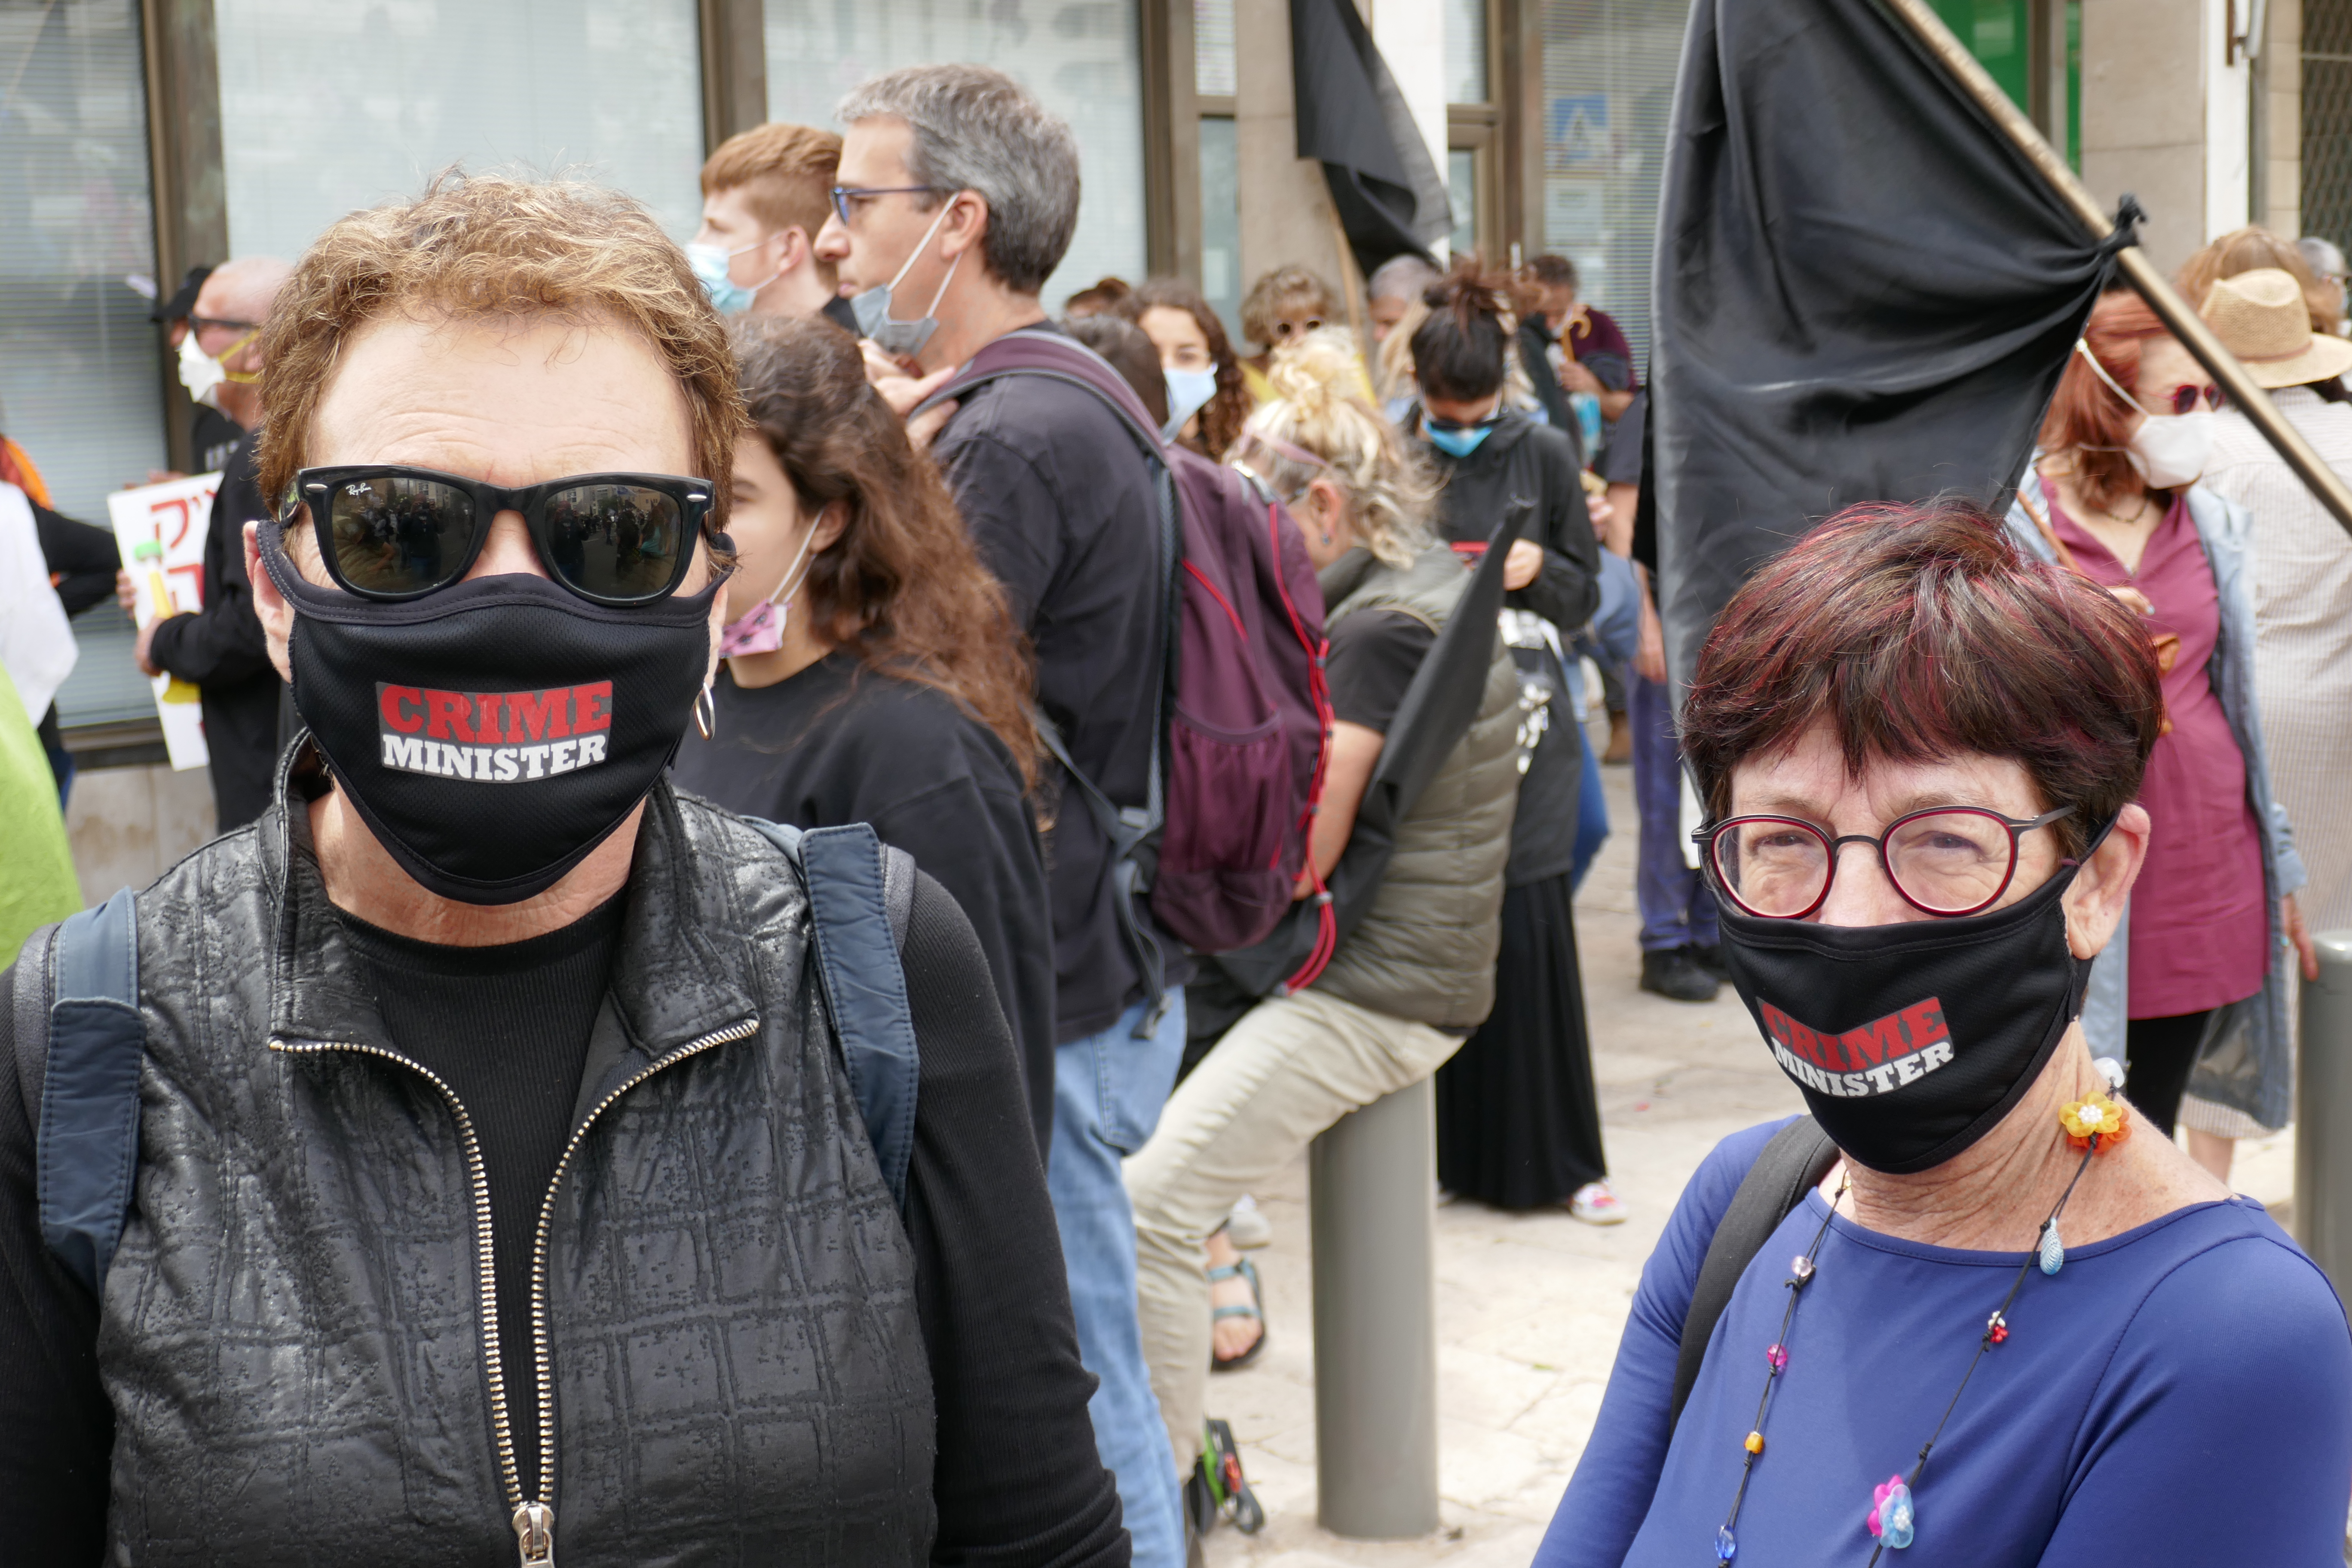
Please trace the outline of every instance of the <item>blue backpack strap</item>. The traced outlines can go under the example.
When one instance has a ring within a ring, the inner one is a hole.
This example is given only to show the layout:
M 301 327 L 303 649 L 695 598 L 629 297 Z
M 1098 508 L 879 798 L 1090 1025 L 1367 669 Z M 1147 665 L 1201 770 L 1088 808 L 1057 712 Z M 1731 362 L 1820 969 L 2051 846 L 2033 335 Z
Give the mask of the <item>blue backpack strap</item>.
M 893 1199 L 904 1214 L 918 1102 L 919 1056 L 900 957 L 911 910 L 916 867 L 905 852 L 883 845 L 866 823 L 807 831 L 747 817 L 799 868 L 811 901 L 819 973 L 855 1098 Z
M 126 887 L 100 906 L 70 916 L 58 927 L 49 956 L 53 984 L 37 1127 L 37 1157 L 38 1215 L 44 1241 L 64 1267 L 95 1294 L 100 1296 L 131 1205 L 138 1150 L 140 1078 L 146 1037 L 138 1002 L 135 895 Z

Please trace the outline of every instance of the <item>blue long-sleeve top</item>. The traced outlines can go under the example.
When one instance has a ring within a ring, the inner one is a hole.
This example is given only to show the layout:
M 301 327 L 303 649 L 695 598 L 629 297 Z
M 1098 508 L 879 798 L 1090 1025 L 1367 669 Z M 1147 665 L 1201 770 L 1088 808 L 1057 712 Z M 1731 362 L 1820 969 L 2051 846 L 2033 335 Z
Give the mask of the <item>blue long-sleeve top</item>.
M 1880 1568 L 2108 1568 L 2263 1563 L 2266 1568 L 2341 1568 L 2352 1468 L 2352 1331 L 2326 1277 L 2252 1199 L 2196 1204 L 2095 1245 L 2069 1248 L 2056 1278 L 2032 1270 L 2007 1315 L 2011 1336 L 1985 1356 L 1949 1419 L 1916 1491 L 1916 1543 L 1883 1555 Z M 1786 1340 L 1788 1356 L 1737 1526 L 1738 1568 L 1866 1563 L 1875 1542 L 1865 1528 L 1874 1486 L 1911 1468 L 2025 1255 L 1927 1247 L 1867 1230 L 1834 1217 Z M 1787 1300 L 1783 1282 L 1829 1212 L 1816 1191 L 1788 1217 L 1745 1272 L 1710 1341 L 1705 1364 L 1678 1426 L 1666 1427 L 1680 1331 L 1708 1240 L 1777 1122 L 1727 1138 L 1694 1174 L 1643 1273 L 1594 1431 L 1536 1559 L 1536 1568 L 1688 1568 L 1712 1564 Z

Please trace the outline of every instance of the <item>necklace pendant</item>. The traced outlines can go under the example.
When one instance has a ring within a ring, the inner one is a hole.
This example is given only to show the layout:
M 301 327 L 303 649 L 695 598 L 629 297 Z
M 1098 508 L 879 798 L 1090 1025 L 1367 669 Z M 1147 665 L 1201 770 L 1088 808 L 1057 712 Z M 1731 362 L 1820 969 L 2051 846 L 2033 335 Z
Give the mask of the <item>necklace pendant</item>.
M 1801 1254 L 1793 1258 L 1790 1266 L 1793 1283 L 1801 1286 L 1811 1278 L 1815 1270 L 1815 1265 L 1810 1257 Z
M 1898 1474 L 1874 1489 L 1873 1507 L 1865 1521 L 1869 1532 L 1888 1548 L 1901 1550 L 1912 1544 L 1915 1535 L 1915 1517 L 1912 1497 L 1902 1477 Z
M 1766 1354 L 1772 1376 L 1778 1376 L 1785 1368 L 1788 1363 L 1789 1357 L 1784 1346 L 1775 1343 L 1768 1348 Z
M 2064 1261 L 2064 1253 L 2057 1224 L 2054 1218 L 2045 1224 L 2039 1248 L 2039 1264 L 2041 1270 L 2045 1276 L 2053 1277 L 2059 1273 Z
M 1719 1527 L 1716 1540 L 1716 1550 L 1718 1561 L 1718 1568 L 1723 1568 L 1733 1562 L 1738 1549 L 1736 1538 L 1728 1524 Z

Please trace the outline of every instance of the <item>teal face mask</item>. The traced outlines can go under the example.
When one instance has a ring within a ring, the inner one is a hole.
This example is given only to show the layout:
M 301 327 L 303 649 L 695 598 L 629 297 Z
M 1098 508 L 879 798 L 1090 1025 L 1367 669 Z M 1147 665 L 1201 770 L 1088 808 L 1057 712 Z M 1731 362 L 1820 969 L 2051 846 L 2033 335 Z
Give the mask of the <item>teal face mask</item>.
M 691 268 L 709 294 L 716 310 L 725 317 L 748 313 L 759 290 L 781 276 L 782 268 L 756 285 L 748 287 L 735 283 L 729 275 L 732 258 L 766 243 L 762 240 L 730 252 L 709 244 L 690 244 L 685 248 Z
M 1476 449 L 1491 432 L 1500 416 L 1498 412 L 1474 425 L 1459 425 L 1423 418 L 1423 434 L 1434 447 L 1456 458 L 1465 458 Z

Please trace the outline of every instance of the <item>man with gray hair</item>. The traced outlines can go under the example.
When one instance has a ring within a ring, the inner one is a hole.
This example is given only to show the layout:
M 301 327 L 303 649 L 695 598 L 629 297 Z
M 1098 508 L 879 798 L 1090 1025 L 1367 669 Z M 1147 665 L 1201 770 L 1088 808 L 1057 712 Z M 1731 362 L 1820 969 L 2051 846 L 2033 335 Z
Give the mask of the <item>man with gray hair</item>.
M 1367 282 L 1368 310 L 1374 343 L 1383 343 L 1430 285 L 1439 281 L 1443 274 L 1425 258 L 1406 252 L 1391 258 L 1374 270 Z
M 1047 321 L 1038 296 L 1069 244 L 1078 213 L 1079 153 L 1071 131 L 1007 75 L 981 66 L 944 64 L 890 71 L 852 91 L 836 112 L 845 129 L 833 205 L 816 246 L 856 313 L 874 380 L 904 414 L 999 336 Z M 1057 1011 L 1052 1082 L 1032 1082 L 1033 1107 L 1051 1110 L 1047 1171 L 1084 1365 L 1100 1380 L 1089 1406 L 1101 1458 L 1114 1471 L 1137 1564 L 1178 1568 L 1185 1555 L 1177 1478 L 1143 1358 L 1137 1306 L 1135 1233 L 1120 1163 L 1150 1137 L 1174 1080 L 1185 1037 L 1181 967 L 1168 963 L 1161 1005 L 1149 994 L 1144 963 L 1180 951 L 1158 934 L 1143 901 L 1121 890 L 1112 844 L 1066 774 L 1047 847 Z M 1158 507 L 1150 468 L 1117 414 L 1083 386 L 1038 375 L 1008 375 L 973 388 L 932 433 L 921 420 L 985 563 L 1001 582 L 1035 650 L 1037 706 L 1066 744 L 1069 761 L 1118 807 L 1144 805 L 1156 738 L 1169 620 L 1158 559 Z

